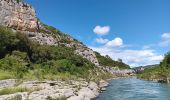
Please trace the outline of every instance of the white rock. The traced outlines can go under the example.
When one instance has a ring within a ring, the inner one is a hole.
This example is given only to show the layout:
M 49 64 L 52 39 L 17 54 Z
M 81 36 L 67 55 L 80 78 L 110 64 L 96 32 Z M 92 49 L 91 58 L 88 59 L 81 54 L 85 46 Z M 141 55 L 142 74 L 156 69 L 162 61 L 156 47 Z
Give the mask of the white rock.
M 5 80 L 0 80 L 0 88 L 10 87 L 15 85 L 16 84 L 16 80 L 14 79 L 9 79 Z

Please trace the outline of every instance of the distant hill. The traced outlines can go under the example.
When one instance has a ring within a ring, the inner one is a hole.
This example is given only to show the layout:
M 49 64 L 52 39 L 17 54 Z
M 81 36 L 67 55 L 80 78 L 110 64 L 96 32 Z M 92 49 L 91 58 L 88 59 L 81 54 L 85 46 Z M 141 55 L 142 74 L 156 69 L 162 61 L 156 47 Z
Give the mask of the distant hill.
M 154 68 L 155 67 L 160 65 L 158 64 L 153 64 L 155 65 L 151 65 L 141 66 L 133 68 L 134 69 L 136 73 L 140 73 L 146 69 Z

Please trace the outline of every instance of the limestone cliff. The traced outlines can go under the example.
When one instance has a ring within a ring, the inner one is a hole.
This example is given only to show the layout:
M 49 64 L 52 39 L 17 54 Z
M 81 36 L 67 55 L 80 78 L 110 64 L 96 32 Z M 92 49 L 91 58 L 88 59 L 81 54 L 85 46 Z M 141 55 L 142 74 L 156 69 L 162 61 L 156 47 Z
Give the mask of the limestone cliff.
M 0 25 L 8 27 L 18 31 L 21 31 L 26 34 L 32 39 L 36 40 L 41 44 L 55 45 L 56 46 L 60 45 L 64 45 L 68 47 L 75 48 L 75 53 L 81 55 L 82 57 L 87 59 L 93 63 L 98 66 L 99 64 L 95 54 L 92 50 L 87 47 L 80 42 L 74 39 L 70 36 L 60 32 L 62 34 L 53 34 L 55 33 L 51 31 L 46 28 L 47 26 L 42 23 L 37 19 L 36 14 L 34 9 L 31 5 L 23 3 L 24 2 L 18 2 L 18 0 L 0 0 Z M 57 31 L 56 33 L 58 33 Z
M 27 4 L 21 2 L 17 2 L 17 0 L 1 0 L 0 3 L 0 24 L 17 30 L 30 31 L 36 31 L 38 28 L 38 20 L 37 20 L 35 11 L 33 7 Z

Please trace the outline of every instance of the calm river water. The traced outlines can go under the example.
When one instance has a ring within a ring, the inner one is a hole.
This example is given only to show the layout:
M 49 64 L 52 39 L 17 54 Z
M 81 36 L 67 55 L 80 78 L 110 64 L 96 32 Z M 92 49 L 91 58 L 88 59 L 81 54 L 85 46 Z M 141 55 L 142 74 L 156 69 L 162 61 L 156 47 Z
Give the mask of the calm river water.
M 98 98 L 94 99 L 97 100 L 170 100 L 170 84 L 163 84 L 150 81 L 145 81 L 134 78 L 123 78 L 121 79 L 117 79 L 109 81 L 110 84 L 109 85 L 107 88 L 107 90 L 100 94 Z

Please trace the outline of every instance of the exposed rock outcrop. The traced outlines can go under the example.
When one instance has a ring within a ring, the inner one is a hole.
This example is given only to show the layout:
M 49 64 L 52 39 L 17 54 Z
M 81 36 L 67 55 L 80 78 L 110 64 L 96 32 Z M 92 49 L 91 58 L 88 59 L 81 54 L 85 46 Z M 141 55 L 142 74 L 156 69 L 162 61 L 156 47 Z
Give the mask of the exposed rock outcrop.
M 37 20 L 35 11 L 33 7 L 29 5 L 22 2 L 17 2 L 17 0 L 1 0 L 0 3 L 0 25 L 4 25 L 11 28 L 18 30 L 29 31 L 35 31 L 37 30 L 39 26 L 38 25 L 38 20 Z
M 116 67 L 110 67 L 106 66 L 104 67 L 105 66 L 101 67 L 103 70 L 115 75 L 120 76 L 130 76 L 135 75 L 135 71 L 132 69 L 120 69 Z
M 6 80 L 1 80 L 0 83 L 0 90 L 2 88 L 11 87 L 15 85 L 16 84 L 16 80 L 14 79 L 10 79 Z
M 97 66 L 99 66 L 99 63 L 97 58 L 93 50 L 90 49 L 82 45 L 78 46 L 75 52 L 80 55 L 84 58 L 88 59 L 90 61 Z

